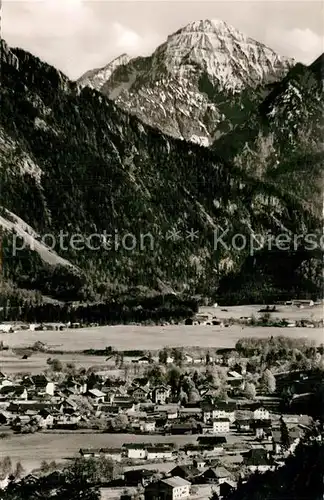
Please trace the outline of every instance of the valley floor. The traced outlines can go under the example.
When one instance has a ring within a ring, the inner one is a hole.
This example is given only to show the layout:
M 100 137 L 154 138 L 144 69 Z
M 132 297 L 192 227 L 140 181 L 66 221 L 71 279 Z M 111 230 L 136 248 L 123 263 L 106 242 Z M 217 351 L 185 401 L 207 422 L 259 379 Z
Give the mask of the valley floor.
M 266 338 L 270 336 L 284 336 L 294 338 L 307 338 L 319 344 L 323 342 L 323 328 L 300 328 L 294 327 L 290 328 L 276 327 L 255 327 L 235 325 L 226 328 L 204 325 L 189 326 L 185 325 L 153 326 L 118 325 L 76 329 L 69 329 L 61 332 L 53 331 L 19 331 L 8 334 L 0 333 L 0 342 L 3 341 L 4 345 L 11 347 L 31 347 L 35 342 L 40 341 L 46 344 L 48 348 L 64 351 L 82 351 L 88 349 L 103 349 L 111 345 L 114 349 L 125 350 L 140 349 L 145 350 L 162 348 L 166 346 L 173 347 L 188 347 L 233 348 L 238 340 L 242 337 L 249 337 Z
M 51 432 L 47 432 L 23 435 L 21 434 L 12 434 L 8 437 L 0 440 L 0 460 L 9 455 L 13 463 L 20 461 L 27 472 L 39 467 L 43 460 L 50 462 L 54 460 L 58 463 L 67 461 L 67 460 L 77 456 L 80 448 L 98 448 L 105 447 L 116 448 L 120 447 L 125 443 L 175 443 L 177 447 L 185 444 L 197 442 L 197 435 L 178 435 L 170 436 L 156 435 L 108 434 L 85 432 L 66 431 L 63 433 Z M 157 469 L 161 471 L 167 471 L 174 467 L 174 462 L 161 462 L 163 463 L 146 464 L 140 467 Z M 227 442 L 232 443 L 242 440 L 242 436 L 234 435 L 227 435 Z

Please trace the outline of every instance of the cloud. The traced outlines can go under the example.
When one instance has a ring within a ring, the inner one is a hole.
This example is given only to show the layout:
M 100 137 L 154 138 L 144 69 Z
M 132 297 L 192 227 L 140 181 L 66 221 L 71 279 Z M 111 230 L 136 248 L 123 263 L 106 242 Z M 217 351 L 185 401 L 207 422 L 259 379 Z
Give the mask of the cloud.
M 157 45 L 164 41 L 165 37 L 152 32 L 146 32 L 141 35 L 134 30 L 116 21 L 112 26 L 112 42 L 114 46 L 120 52 L 124 52 L 132 56 L 145 55 L 151 54 L 156 49 Z
M 272 29 L 267 30 L 267 40 L 270 45 L 281 54 L 287 56 L 295 58 L 299 62 L 306 64 L 312 63 L 320 54 L 324 52 L 324 36 L 320 36 L 309 28 L 295 28 L 288 30 L 270 28 Z
M 31 52 L 42 59 L 62 70 L 72 78 L 76 78 L 91 68 L 103 66 L 125 51 L 131 56 L 149 55 L 172 32 L 196 18 L 221 17 L 249 34 L 250 27 L 253 37 L 265 43 L 281 54 L 292 57 L 307 64 L 313 61 L 323 50 L 323 38 L 317 34 L 321 31 L 311 22 L 314 17 L 309 14 L 311 7 L 303 14 L 295 14 L 297 4 L 292 2 L 292 8 L 283 15 L 282 26 L 278 25 L 278 13 L 273 14 L 274 8 L 272 2 L 256 2 L 260 5 L 270 5 L 266 14 L 256 20 L 252 13 L 256 10 L 255 2 L 244 3 L 244 9 L 235 8 L 236 16 L 231 20 L 233 16 L 232 2 L 189 2 L 186 8 L 176 2 L 156 2 L 154 9 L 149 9 L 149 2 L 141 1 L 117 1 L 101 0 L 96 1 L 74 0 L 2 0 L 2 35 L 11 46 L 18 46 Z M 280 7 L 287 2 L 273 2 Z M 251 5 L 248 11 L 246 5 Z M 287 19 L 289 13 L 289 25 Z
M 143 43 L 142 37 L 137 33 L 131 29 L 128 28 L 117 22 L 113 23 L 113 34 L 115 42 L 115 46 L 122 51 L 129 53 L 135 52 L 137 53 Z
M 23 37 L 32 38 L 36 36 L 42 38 L 64 38 L 76 35 L 91 21 L 92 13 L 91 9 L 81 0 L 40 0 L 36 1 L 29 1 L 17 2 L 5 1 L 3 5 L 3 24 L 2 28 L 5 37 Z
M 147 55 L 153 51 L 160 40 L 155 32 L 143 32 L 139 33 L 132 28 L 116 19 L 112 14 L 101 15 L 99 3 L 80 0 L 21 0 L 17 2 L 9 0 L 4 0 L 2 19 L 2 35 L 9 45 L 21 47 L 60 69 L 72 78 L 76 78 L 89 69 L 107 64 L 112 59 L 124 52 L 132 56 Z
M 302 29 L 296 28 L 289 31 L 286 38 L 287 48 L 289 49 L 300 57 L 300 61 L 309 64 L 314 60 L 314 55 L 318 54 L 319 56 L 324 50 L 324 36 L 320 36 L 309 29 Z

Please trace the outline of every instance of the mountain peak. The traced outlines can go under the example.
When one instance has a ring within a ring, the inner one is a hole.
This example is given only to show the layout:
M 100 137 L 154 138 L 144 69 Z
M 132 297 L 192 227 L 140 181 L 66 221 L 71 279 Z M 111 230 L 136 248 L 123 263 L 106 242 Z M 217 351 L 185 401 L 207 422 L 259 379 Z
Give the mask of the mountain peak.
M 276 54 L 272 49 L 261 43 L 252 39 L 224 21 L 216 19 L 194 21 L 183 27 L 168 37 L 166 42 L 157 49 L 156 54 L 159 61 L 163 61 L 170 74 L 184 74 L 183 66 L 199 66 L 203 72 L 207 73 L 213 85 L 218 85 L 221 89 L 237 91 L 249 86 L 253 86 L 266 82 L 276 81 L 282 77 L 293 63 L 293 60 Z
M 127 65 L 131 58 L 128 54 L 124 53 L 119 56 L 115 58 L 106 65 L 100 68 L 96 68 L 87 72 L 79 78 L 78 83 L 82 86 L 88 86 L 95 89 L 99 91 L 106 82 L 110 77 L 115 70 L 120 66 Z
M 183 33 L 188 32 L 214 32 L 220 30 L 224 28 L 228 28 L 229 26 L 225 21 L 218 19 L 206 19 L 200 20 L 193 21 L 178 30 L 175 34 L 183 32 Z
M 191 22 L 174 33 L 148 57 L 137 57 L 124 64 L 119 58 L 101 70 L 97 70 L 83 78 L 83 83 L 96 88 L 113 100 L 123 109 L 138 116 L 142 120 L 170 135 L 206 145 L 211 144 L 216 133 L 232 127 L 248 111 L 249 103 L 246 108 L 242 105 L 238 114 L 233 115 L 230 109 L 233 105 L 233 99 L 239 99 L 240 93 L 250 94 L 252 102 L 255 89 L 277 81 L 287 74 L 294 61 L 278 55 L 273 50 L 245 35 L 226 22 L 218 19 L 206 19 Z M 229 100 L 229 107 L 223 104 Z
M 324 81 L 324 53 L 322 53 L 309 67 L 312 72 L 316 75 L 323 81 Z
M 109 63 L 107 64 L 109 65 L 113 64 L 117 62 L 120 62 L 121 64 L 125 64 L 130 61 L 131 57 L 128 54 L 124 53 L 118 56 Z

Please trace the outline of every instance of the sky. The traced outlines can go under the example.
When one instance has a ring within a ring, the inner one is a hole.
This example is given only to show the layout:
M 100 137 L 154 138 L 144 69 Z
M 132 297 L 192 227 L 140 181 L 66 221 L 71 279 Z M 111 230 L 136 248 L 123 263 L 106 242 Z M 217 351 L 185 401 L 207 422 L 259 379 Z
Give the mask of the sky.
M 253 1 L 235 0 L 218 1 L 168 0 L 120 0 L 116 1 L 106 0 L 2 0 L 1 21 L 1 37 L 5 39 L 10 46 L 23 48 L 58 68 L 72 79 L 76 79 L 88 70 L 106 65 L 109 61 L 123 53 L 134 56 L 151 54 L 157 46 L 165 41 L 167 36 L 192 21 L 203 19 L 222 19 L 247 35 L 267 45 L 282 55 L 293 57 L 298 61 L 308 64 L 317 58 L 324 50 L 324 35 L 323 31 L 324 1 L 299 1 L 259 0 Z

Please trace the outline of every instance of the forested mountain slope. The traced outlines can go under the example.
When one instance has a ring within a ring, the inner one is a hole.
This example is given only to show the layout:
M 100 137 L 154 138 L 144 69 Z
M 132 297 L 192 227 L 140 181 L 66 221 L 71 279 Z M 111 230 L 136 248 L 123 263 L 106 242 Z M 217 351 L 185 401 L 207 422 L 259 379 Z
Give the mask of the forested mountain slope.
M 2 62 L 0 130 L 1 134 L 1 184 L 0 201 L 3 219 L 19 217 L 42 239 L 46 233 L 55 238 L 56 244 L 52 250 L 69 262 L 66 266 L 51 265 L 43 259 L 41 253 L 26 249 L 12 254 L 12 235 L 3 235 L 3 263 L 4 277 L 21 287 L 38 289 L 50 295 L 66 299 L 71 297 L 92 298 L 102 297 L 114 290 L 141 287 L 151 290 L 164 290 L 214 296 L 223 277 L 228 275 L 237 277 L 237 292 L 241 289 L 240 275 L 250 251 L 249 245 L 239 250 L 232 245 L 232 237 L 238 233 L 250 238 L 253 233 L 281 232 L 283 225 L 294 234 L 319 227 L 319 222 L 311 210 L 290 193 L 285 192 L 272 183 L 251 176 L 208 149 L 168 137 L 140 122 L 136 117 L 128 115 L 97 91 L 89 88 L 82 89 L 57 70 L 21 49 L 12 49 Z M 318 284 L 308 272 L 309 252 L 298 252 L 285 280 L 280 270 L 279 283 L 276 268 L 270 269 L 266 282 L 251 287 L 250 295 L 256 299 L 286 293 L 317 293 Z M 88 237 L 94 234 L 112 236 L 112 244 L 106 247 L 104 237 L 96 251 L 85 246 L 79 250 L 66 243 L 74 235 Z M 215 246 L 214 233 L 219 228 L 227 231 L 228 248 L 221 244 Z M 62 233 L 67 234 L 64 245 L 59 241 Z M 286 261 L 287 251 L 277 258 Z M 197 232 L 196 237 L 189 238 L 192 229 Z M 141 246 L 139 239 L 149 233 Z M 129 232 L 133 236 L 122 240 Z
M 296 195 L 304 203 L 321 212 L 322 208 L 324 144 L 323 138 L 324 128 L 324 80 L 323 76 L 324 66 L 324 54 L 309 66 L 298 64 L 292 68 L 284 79 L 275 85 L 273 89 L 256 110 L 252 111 L 246 122 L 215 142 L 213 146 L 214 150 L 224 158 L 253 175 L 261 177 Z

